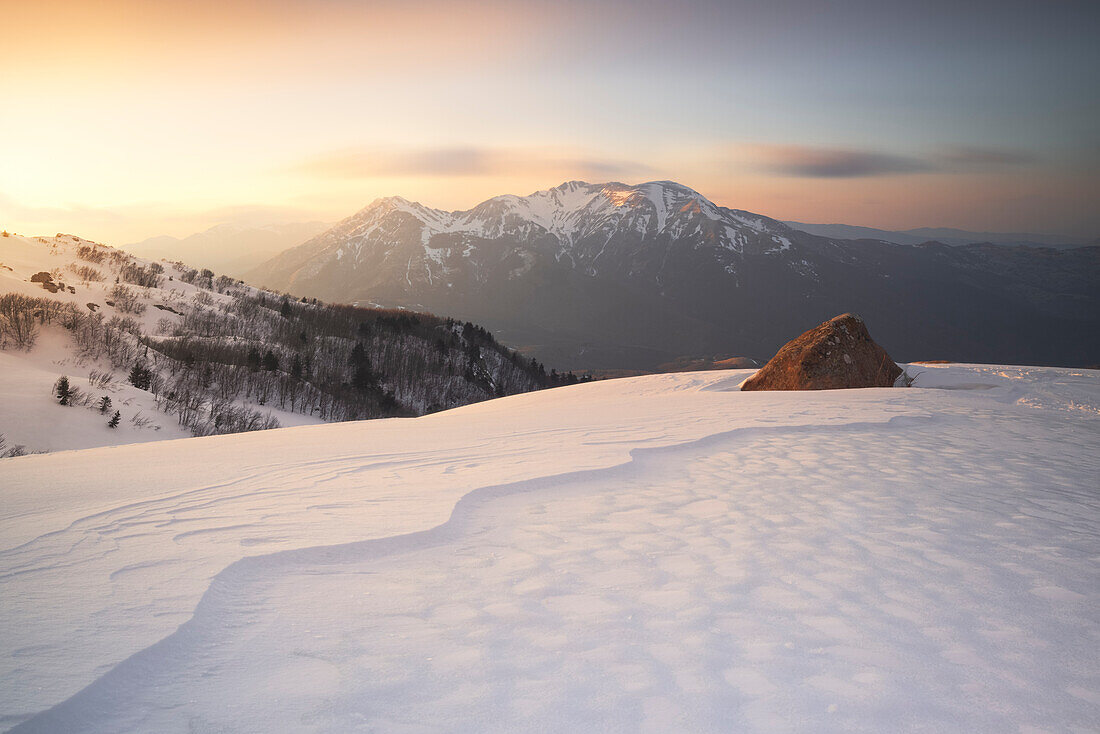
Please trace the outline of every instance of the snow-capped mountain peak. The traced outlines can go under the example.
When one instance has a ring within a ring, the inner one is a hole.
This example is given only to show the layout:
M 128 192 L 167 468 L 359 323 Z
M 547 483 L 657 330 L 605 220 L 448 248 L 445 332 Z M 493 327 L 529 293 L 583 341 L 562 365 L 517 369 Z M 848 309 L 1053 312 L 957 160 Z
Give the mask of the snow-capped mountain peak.
M 632 185 L 619 182 L 593 183 L 574 180 L 523 196 L 510 194 L 493 197 L 468 210 L 445 211 L 397 196 L 383 197 L 319 236 L 269 262 L 255 273 L 257 279 L 283 287 L 310 280 L 337 280 L 351 285 L 368 278 L 371 291 L 381 291 L 423 304 L 422 290 L 444 288 L 456 292 L 480 287 L 501 274 L 510 281 L 543 264 L 569 268 L 587 277 L 606 276 L 622 282 L 647 283 L 661 288 L 679 270 L 708 268 L 736 287 L 747 255 L 782 259 L 784 266 L 797 269 L 801 276 L 815 278 L 812 264 L 792 248 L 791 229 L 768 218 L 719 207 L 694 189 L 665 179 Z
M 725 216 L 719 207 L 694 190 L 671 181 L 655 181 L 637 185 L 630 185 L 614 182 L 595 184 L 575 180 L 524 196 L 508 194 L 494 197 L 468 210 L 450 211 L 435 209 L 399 196 L 379 198 L 347 221 L 356 236 L 370 235 L 381 219 L 395 213 L 407 214 L 421 223 L 421 242 L 426 246 L 435 235 L 457 233 L 489 239 L 520 233 L 553 236 L 561 246 L 571 247 L 580 235 L 625 224 L 645 236 L 655 236 L 664 232 L 674 219 L 700 215 L 712 221 L 719 221 Z

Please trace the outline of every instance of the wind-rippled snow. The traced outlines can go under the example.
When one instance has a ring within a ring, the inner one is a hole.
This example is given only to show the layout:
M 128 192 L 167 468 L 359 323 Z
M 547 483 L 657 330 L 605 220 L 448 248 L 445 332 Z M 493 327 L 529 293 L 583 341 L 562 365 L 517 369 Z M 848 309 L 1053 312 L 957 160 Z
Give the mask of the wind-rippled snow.
M 1100 572 L 1100 383 L 1095 372 L 1033 368 L 910 365 L 918 388 L 800 393 L 739 393 L 746 371 L 666 375 L 590 384 L 504 399 L 423 418 L 325 426 L 32 457 L 0 463 L 0 630 L 0 724 L 28 719 L 15 731 L 965 731 L 1095 731 L 1100 723 Z M 165 475 L 149 464 L 195 468 Z

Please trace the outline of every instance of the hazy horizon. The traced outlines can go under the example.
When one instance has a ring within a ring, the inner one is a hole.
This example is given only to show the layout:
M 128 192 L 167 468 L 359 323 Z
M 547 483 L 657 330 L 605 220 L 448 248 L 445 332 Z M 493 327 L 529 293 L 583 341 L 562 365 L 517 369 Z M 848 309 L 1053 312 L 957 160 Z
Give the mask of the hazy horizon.
M 230 218 L 215 222 L 201 230 L 178 235 L 156 234 L 128 244 L 142 244 L 167 238 L 182 241 L 229 227 L 249 231 L 284 228 L 299 225 L 322 225 L 326 229 L 335 225 L 346 217 L 328 221 L 316 219 L 297 221 L 284 217 L 270 220 L 265 218 L 266 210 L 248 211 L 232 212 Z M 850 227 L 856 229 L 891 231 L 901 234 L 914 234 L 923 231 L 935 232 L 940 231 L 960 234 L 1018 236 L 1034 236 L 1044 238 L 1055 238 L 1064 237 L 1066 245 L 1088 237 L 1061 234 L 1049 232 L 1001 232 L 968 230 L 932 225 L 893 230 L 888 230 L 850 222 L 803 222 L 795 220 L 782 220 L 771 217 L 796 228 L 800 225 L 815 227 Z M 409 199 L 415 203 L 450 213 L 468 211 L 475 206 L 456 209 L 445 209 L 435 206 L 432 202 Z M 650 182 L 625 183 L 621 182 L 588 182 L 581 183 L 594 184 L 622 184 L 629 187 L 638 187 Z M 348 216 L 353 216 L 363 209 L 369 207 L 372 201 L 352 212 L 348 212 Z M 512 191 L 501 195 L 525 196 L 536 193 L 520 194 Z M 27 235 L 46 233 L 20 233 Z M 401 197 L 398 193 L 389 195 Z

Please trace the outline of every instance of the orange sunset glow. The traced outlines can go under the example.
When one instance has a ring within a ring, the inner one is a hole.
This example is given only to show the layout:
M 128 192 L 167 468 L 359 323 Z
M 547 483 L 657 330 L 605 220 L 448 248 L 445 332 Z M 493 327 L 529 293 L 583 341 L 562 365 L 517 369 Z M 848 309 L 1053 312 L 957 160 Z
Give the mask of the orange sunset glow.
M 1044 74 L 1070 86 L 1095 71 L 1075 61 L 1072 39 L 1058 57 L 980 63 L 929 97 L 926 80 L 908 79 L 906 54 L 924 22 L 899 10 L 890 52 L 862 35 L 892 20 L 876 12 L 851 17 L 851 35 L 839 44 L 813 31 L 761 6 L 718 3 L 479 3 L 287 0 L 282 2 L 70 2 L 5 3 L 5 42 L 0 48 L 0 88 L 7 111 L 0 122 L 0 219 L 14 230 L 71 229 L 120 243 L 157 234 L 183 235 L 225 221 L 335 220 L 379 196 L 398 194 L 444 209 L 464 208 L 502 192 L 522 194 L 571 179 L 633 182 L 656 179 L 682 180 L 722 204 L 801 221 L 840 221 L 884 228 L 942 226 L 1085 236 L 1097 230 L 1095 138 L 1088 120 L 1096 99 L 1080 98 L 1056 125 L 1029 117 L 1049 93 Z M 992 23 L 989 54 L 1029 30 L 1008 14 Z M 869 155 L 874 165 L 836 171 L 802 166 L 827 156 L 863 160 Z M 903 104 L 896 95 L 909 82 L 913 93 Z M 832 67 L 810 61 L 831 53 Z

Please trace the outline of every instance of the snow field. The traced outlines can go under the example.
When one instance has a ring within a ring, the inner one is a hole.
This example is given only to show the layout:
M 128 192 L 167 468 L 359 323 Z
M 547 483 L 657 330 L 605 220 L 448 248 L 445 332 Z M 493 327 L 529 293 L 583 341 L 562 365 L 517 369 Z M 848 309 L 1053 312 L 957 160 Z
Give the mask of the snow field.
M 734 386 L 750 372 L 691 373 L 609 382 L 505 399 L 421 419 L 306 428 L 19 459 L 0 465 L 0 487 L 38 475 L 55 506 L 16 502 L 0 530 L 4 541 L 34 521 L 0 556 L 0 590 L 5 600 L 1 628 L 27 630 L 23 648 L 6 653 L 0 709 L 12 722 L 89 687 L 16 731 L 914 731 L 1095 730 L 1100 719 L 1100 670 L 1094 651 L 1100 636 L 1098 382 L 1092 372 L 954 367 L 927 369 L 916 384 L 955 388 L 740 394 Z M 112 450 L 232 469 L 221 487 L 202 475 L 161 479 L 150 499 L 129 503 L 124 488 L 71 509 L 69 499 L 94 492 L 48 481 L 104 460 Z M 22 684 L 32 674 L 49 693 Z M 414 440 L 421 451 L 389 451 Z M 373 454 L 350 445 L 374 441 Z
M 623 380 L 509 397 L 421 418 L 338 424 L 43 455 L 0 464 L 0 629 L 21 629 L 20 636 L 0 636 L 0 715 L 17 719 L 66 699 L 128 656 L 166 636 L 187 619 L 215 574 L 242 556 L 391 536 L 430 528 L 445 522 L 459 498 L 476 488 L 610 466 L 627 461 L 633 447 L 674 443 L 718 432 L 737 416 L 737 392 L 705 392 L 701 388 L 737 385 L 749 372 Z M 843 422 L 847 408 L 831 408 L 828 416 L 787 416 L 779 403 L 738 419 L 744 425 L 765 425 L 778 420 Z M 871 412 L 888 416 L 896 407 Z

